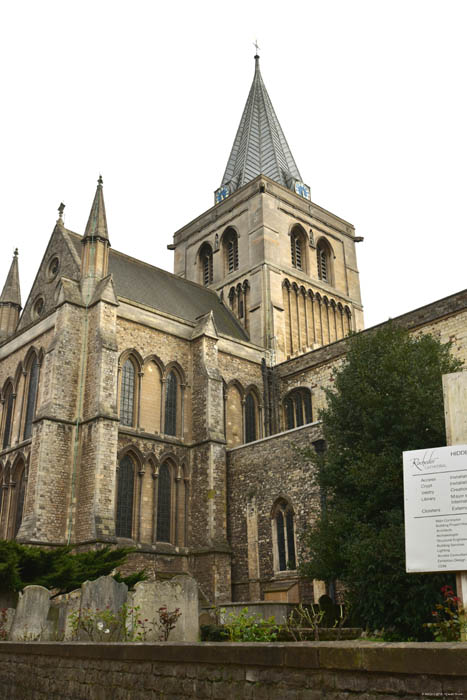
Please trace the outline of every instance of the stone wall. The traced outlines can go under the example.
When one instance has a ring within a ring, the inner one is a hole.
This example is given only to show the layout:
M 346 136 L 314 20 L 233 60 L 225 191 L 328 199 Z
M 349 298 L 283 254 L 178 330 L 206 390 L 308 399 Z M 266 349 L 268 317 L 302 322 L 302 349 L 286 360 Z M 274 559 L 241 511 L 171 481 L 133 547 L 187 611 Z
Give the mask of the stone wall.
M 319 495 L 312 479 L 312 468 L 302 456 L 301 451 L 312 446 L 321 436 L 319 424 L 312 424 L 239 447 L 228 451 L 228 524 L 229 540 L 233 551 L 232 568 L 232 600 L 253 600 L 263 598 L 265 586 L 275 579 L 282 581 L 286 578 L 297 581 L 295 572 L 277 571 L 277 564 L 274 560 L 274 545 L 272 515 L 274 505 L 280 497 L 289 502 L 293 509 L 297 557 L 302 554 L 303 544 L 298 534 L 304 532 L 313 517 L 313 511 L 319 507 Z
M 0 647 L 0 700 L 141 700 L 161 698 L 203 698 L 289 700 L 415 700 L 441 698 L 464 698 L 467 687 L 467 650 L 463 644 L 445 643 L 419 644 L 415 643 L 387 644 L 352 642 L 285 643 L 281 644 L 151 643 L 147 644 L 39 643 L 1 642 Z

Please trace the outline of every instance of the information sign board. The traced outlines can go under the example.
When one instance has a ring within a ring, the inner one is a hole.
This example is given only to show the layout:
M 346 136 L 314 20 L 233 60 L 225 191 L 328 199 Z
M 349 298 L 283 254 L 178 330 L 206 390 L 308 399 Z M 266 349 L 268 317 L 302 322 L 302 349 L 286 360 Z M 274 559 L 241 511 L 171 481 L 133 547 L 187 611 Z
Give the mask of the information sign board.
M 467 570 L 467 444 L 403 452 L 404 476 L 406 564 L 406 572 L 430 572 Z

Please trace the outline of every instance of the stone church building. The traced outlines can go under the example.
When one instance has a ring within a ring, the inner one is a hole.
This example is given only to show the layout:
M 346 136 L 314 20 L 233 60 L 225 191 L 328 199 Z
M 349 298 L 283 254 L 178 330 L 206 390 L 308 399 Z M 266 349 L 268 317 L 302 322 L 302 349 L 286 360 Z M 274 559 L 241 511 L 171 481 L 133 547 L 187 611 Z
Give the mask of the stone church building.
M 314 589 L 298 579 L 297 567 L 302 545 L 301 536 L 320 502 L 310 477 L 311 466 L 300 456 L 299 448 L 323 449 L 318 416 L 333 370 L 345 354 L 345 338 L 350 331 L 363 331 L 363 315 L 356 256 L 357 237 L 353 225 L 313 203 L 292 155 L 268 95 L 256 56 L 254 78 L 221 184 L 215 193 L 215 205 L 173 235 L 174 275 L 112 249 L 100 177 L 84 234 L 65 229 L 62 206 L 24 310 L 21 305 L 17 251 L 0 298 L 0 537 L 48 547 L 69 543 L 80 549 L 109 543 L 137 547 L 130 566 L 145 567 L 150 577 L 188 572 L 195 576 L 206 601 L 310 599 Z M 467 295 L 465 291 L 399 317 L 399 321 L 415 332 L 432 332 L 444 341 L 452 340 L 455 354 L 466 360 Z M 322 592 L 322 584 L 315 583 L 315 596 Z

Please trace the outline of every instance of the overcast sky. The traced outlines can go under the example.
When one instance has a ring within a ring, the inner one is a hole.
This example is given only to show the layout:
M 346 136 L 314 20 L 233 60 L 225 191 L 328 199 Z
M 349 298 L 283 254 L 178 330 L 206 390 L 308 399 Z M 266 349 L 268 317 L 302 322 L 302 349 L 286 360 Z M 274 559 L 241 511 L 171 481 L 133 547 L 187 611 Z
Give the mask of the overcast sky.
M 467 136 L 466 55 L 466 0 L 381 1 L 222 2 L 180 0 L 173 4 L 146 0 L 69 0 L 18 0 L 0 3 L 0 60 L 1 64 L 0 155 L 0 288 L 4 282 L 15 246 L 19 248 L 23 305 L 56 221 L 59 202 L 66 203 L 65 226 L 83 234 L 98 177 L 102 172 L 111 245 L 116 249 L 172 271 L 172 253 L 167 251 L 173 232 L 213 205 L 213 193 L 220 183 L 254 73 L 254 40 L 258 38 L 263 79 L 304 181 L 310 185 L 312 201 L 353 223 L 364 240 L 357 249 L 367 327 L 463 289 L 467 256 L 466 191 Z

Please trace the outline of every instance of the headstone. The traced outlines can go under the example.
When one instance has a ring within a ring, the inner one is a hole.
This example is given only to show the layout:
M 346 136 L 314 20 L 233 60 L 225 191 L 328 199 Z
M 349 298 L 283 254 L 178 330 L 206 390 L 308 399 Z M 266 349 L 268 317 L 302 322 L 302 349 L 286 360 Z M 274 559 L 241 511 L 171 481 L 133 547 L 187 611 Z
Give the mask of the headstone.
M 81 609 L 94 610 L 92 611 L 108 609 L 116 614 L 127 600 L 128 587 L 123 583 L 119 583 L 111 576 L 102 576 L 96 580 L 83 582 L 81 594 Z
M 52 617 L 55 625 L 53 641 L 72 641 L 75 637 L 72 623 L 70 616 L 74 613 L 79 612 L 81 603 L 81 589 L 76 590 L 56 597 L 51 600 L 51 608 L 49 614 L 49 622 Z M 56 612 L 54 615 L 51 614 L 54 608 Z
M 18 602 L 9 638 L 13 641 L 38 641 L 47 629 L 47 620 L 50 604 L 50 592 L 45 587 L 33 585 L 24 588 L 23 592 L 19 596 Z
M 159 608 L 166 607 L 169 613 L 179 608 L 181 614 L 177 621 L 175 628 L 170 632 L 169 641 L 198 641 L 199 631 L 198 588 L 196 582 L 190 575 L 180 575 L 166 581 L 143 581 L 136 584 L 134 593 L 129 595 L 129 607 L 139 608 L 137 618 L 142 621 L 145 629 L 144 641 L 157 641 L 160 635 L 159 622 L 160 618 L 159 613 Z

